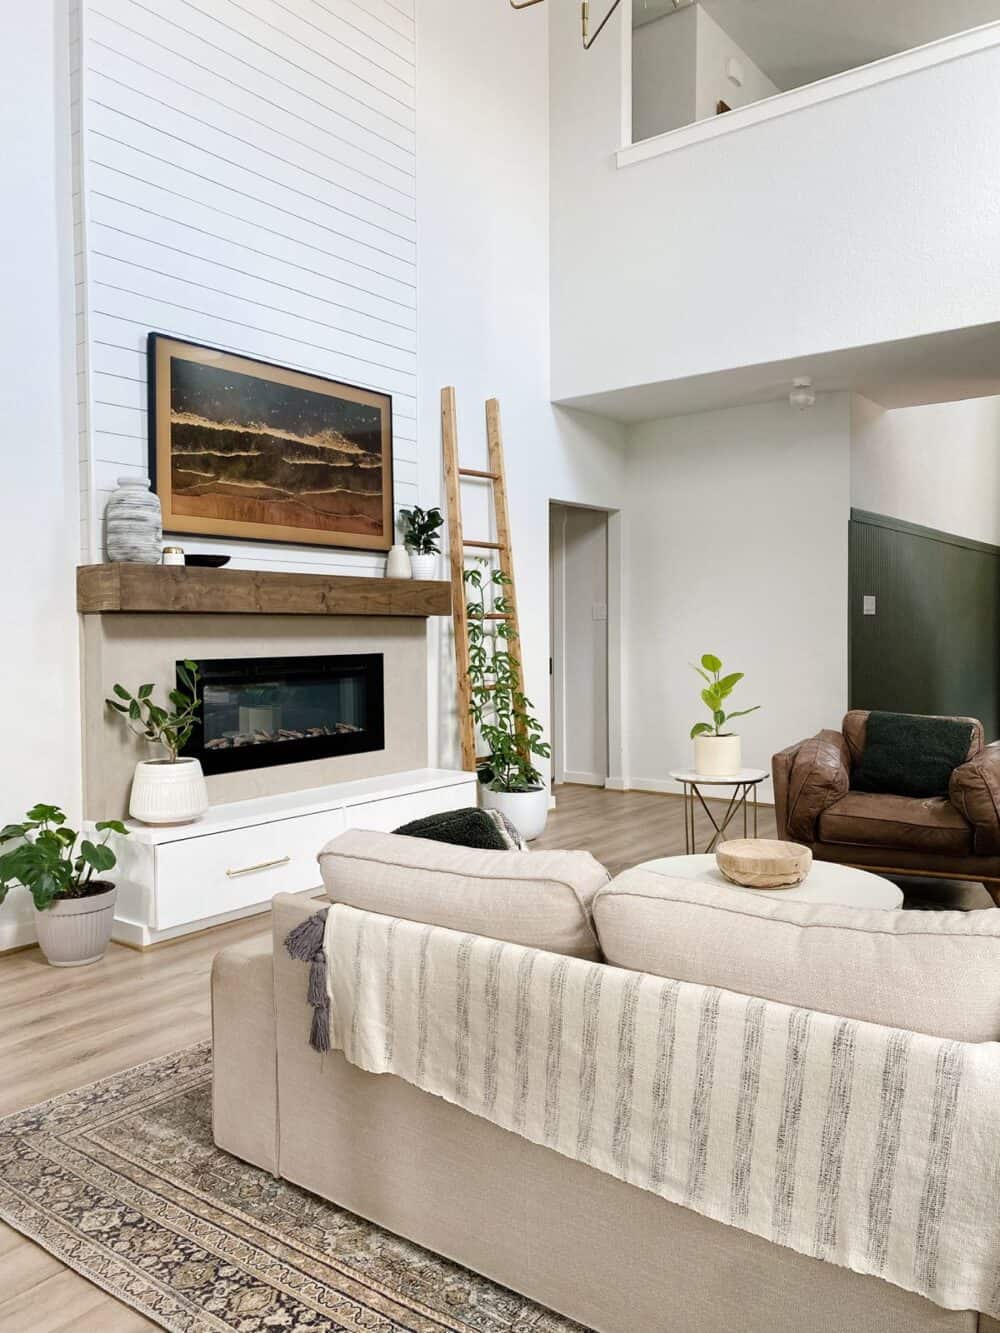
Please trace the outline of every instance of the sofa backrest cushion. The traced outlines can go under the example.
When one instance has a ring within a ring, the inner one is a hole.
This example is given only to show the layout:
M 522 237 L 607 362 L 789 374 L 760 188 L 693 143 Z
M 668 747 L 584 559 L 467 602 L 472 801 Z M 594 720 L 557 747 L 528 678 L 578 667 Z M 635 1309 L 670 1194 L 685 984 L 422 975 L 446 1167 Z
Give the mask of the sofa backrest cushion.
M 800 902 L 754 892 L 658 875 L 636 868 L 617 877 L 594 899 L 594 923 L 608 963 L 683 981 L 695 982 L 842 1016 L 967 1042 L 1000 1041 L 1000 911 L 938 912 L 866 910 Z
M 610 881 L 609 873 L 587 851 L 504 851 L 474 849 L 392 834 L 353 829 L 331 840 L 318 856 L 328 898 L 357 908 L 596 961 L 601 957 L 592 923 L 591 904 L 596 892 Z
M 855 709 L 847 712 L 842 721 L 842 732 L 850 752 L 852 768 L 858 764 L 864 752 L 867 738 L 867 726 L 870 710 Z M 954 717 L 947 720 L 971 724 L 972 729 L 966 759 L 973 759 L 984 749 L 985 741 L 982 722 L 972 717 Z

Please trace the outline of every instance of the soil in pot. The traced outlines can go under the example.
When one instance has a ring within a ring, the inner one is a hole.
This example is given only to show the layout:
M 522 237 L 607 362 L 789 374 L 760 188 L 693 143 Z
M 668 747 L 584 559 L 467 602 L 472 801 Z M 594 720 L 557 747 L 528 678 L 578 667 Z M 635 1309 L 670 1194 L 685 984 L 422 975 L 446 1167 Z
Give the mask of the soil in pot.
M 97 962 L 105 955 L 111 936 L 117 887 L 109 881 L 91 881 L 80 896 L 57 898 L 49 908 L 41 911 L 35 909 L 34 916 L 39 943 L 49 963 L 59 967 L 79 966 Z

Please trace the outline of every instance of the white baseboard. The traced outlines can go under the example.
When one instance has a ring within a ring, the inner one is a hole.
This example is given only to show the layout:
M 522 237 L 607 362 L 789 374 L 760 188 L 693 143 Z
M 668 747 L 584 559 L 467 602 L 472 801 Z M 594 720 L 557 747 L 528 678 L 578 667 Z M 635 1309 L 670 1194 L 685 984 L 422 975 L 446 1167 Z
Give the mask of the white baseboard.
M 589 772 L 565 771 L 562 775 L 562 782 L 573 785 L 584 785 L 600 787 L 605 787 L 607 780 L 604 774 Z
M 680 784 L 670 779 L 634 777 L 607 778 L 605 785 L 608 789 L 619 791 L 632 791 L 679 796 L 683 794 Z M 717 796 L 711 797 L 707 788 L 701 788 L 707 799 L 728 800 L 732 790 L 724 787 Z M 758 806 L 762 808 L 773 808 L 774 802 L 758 796 Z

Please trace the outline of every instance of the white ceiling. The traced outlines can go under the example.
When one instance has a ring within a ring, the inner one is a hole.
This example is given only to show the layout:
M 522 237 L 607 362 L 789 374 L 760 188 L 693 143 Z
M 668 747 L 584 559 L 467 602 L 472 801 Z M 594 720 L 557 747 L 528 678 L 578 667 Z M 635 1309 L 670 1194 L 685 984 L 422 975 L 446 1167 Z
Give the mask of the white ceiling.
M 787 90 L 928 42 L 1000 19 L 1000 0 L 839 0 L 835 5 L 826 0 L 701 0 L 706 10 L 778 87 Z M 675 9 L 674 0 L 633 0 L 633 23 L 638 26 Z

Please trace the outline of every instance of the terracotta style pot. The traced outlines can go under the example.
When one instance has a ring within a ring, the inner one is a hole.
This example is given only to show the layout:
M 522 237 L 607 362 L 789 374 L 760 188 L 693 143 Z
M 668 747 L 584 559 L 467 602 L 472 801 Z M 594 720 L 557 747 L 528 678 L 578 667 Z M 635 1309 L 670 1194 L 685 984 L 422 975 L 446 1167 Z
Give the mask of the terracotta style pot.
M 115 886 L 104 880 L 104 891 L 80 898 L 57 898 L 50 907 L 42 911 L 34 910 L 35 925 L 39 944 L 48 962 L 55 967 L 80 966 L 97 962 L 104 956 L 111 937 L 117 890 Z

